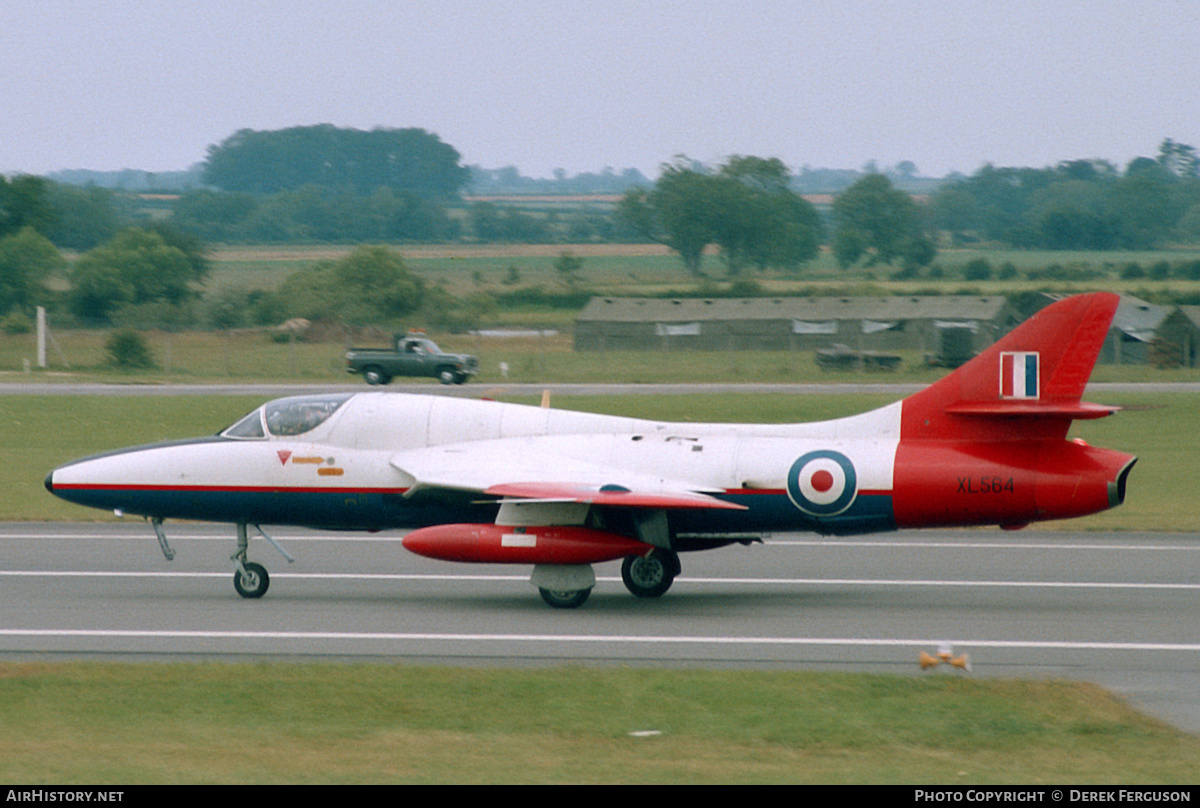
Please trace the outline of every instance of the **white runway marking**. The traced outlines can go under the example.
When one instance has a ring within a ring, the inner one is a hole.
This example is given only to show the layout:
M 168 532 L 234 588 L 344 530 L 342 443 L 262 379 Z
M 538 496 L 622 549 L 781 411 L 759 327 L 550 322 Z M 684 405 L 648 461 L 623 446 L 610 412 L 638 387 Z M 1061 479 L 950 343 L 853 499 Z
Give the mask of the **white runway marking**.
M 992 640 L 964 638 L 859 638 L 632 635 L 606 635 L 392 632 L 340 632 L 205 630 L 99 630 L 77 629 L 0 629 L 0 637 L 23 637 L 170 639 L 211 639 L 362 641 L 401 642 L 405 641 L 529 643 L 683 645 L 758 646 L 917 647 L 939 646 L 949 643 L 956 649 L 1006 649 L 1141 651 L 1200 651 L 1200 643 L 1147 643 L 1125 642 Z
M 1199 590 L 1200 583 L 1105 582 L 1048 581 L 994 581 L 903 579 L 862 579 L 727 577 L 695 577 L 679 576 L 675 584 L 719 584 L 797 586 L 926 587 L 1056 588 L 1087 589 L 1170 590 Z M 271 580 L 328 580 L 421 581 L 433 582 L 444 581 L 508 582 L 528 580 L 529 575 L 465 574 L 341 573 L 274 573 Z M 74 571 L 1 570 L 0 577 L 94 578 L 201 579 L 230 577 L 231 572 Z M 597 576 L 597 582 L 620 583 L 622 578 L 612 576 Z

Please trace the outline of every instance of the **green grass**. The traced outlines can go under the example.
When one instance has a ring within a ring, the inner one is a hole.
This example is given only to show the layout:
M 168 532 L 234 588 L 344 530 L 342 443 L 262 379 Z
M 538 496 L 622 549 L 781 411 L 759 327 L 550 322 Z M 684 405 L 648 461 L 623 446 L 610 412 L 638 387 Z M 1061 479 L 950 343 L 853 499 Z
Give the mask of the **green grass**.
M 1140 715 L 1098 687 L 1054 681 L 977 680 L 950 675 L 895 676 L 821 673 L 577 668 L 497 670 L 380 665 L 0 663 L 0 780 L 22 783 L 87 784 L 194 783 L 962 783 L 1188 784 L 1200 765 L 1200 741 Z

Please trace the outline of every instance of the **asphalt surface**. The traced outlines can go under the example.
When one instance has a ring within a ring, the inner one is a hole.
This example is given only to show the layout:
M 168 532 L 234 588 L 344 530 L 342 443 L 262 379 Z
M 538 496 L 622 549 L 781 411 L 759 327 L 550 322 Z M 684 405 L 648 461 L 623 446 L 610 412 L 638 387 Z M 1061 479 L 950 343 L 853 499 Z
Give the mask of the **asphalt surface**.
M 242 600 L 232 587 L 232 527 L 167 523 L 177 559 L 165 561 L 149 525 L 133 519 L 114 524 L 0 524 L 0 659 L 322 659 L 494 665 L 599 664 L 709 666 L 885 672 L 917 676 L 1054 677 L 1099 683 L 1152 714 L 1191 732 L 1200 732 L 1200 539 L 1190 535 L 972 531 L 919 531 L 842 540 L 793 533 L 768 537 L 766 544 L 684 555 L 682 576 L 659 600 L 638 600 L 624 590 L 616 562 L 597 566 L 598 585 L 580 610 L 551 610 L 529 584 L 527 567 L 455 565 L 422 559 L 403 551 L 397 534 L 323 534 L 289 528 L 270 532 L 297 561 L 289 564 L 260 538 L 251 541 L 251 558 L 269 567 L 271 588 L 262 600 Z M 945 665 L 921 671 L 918 656 L 943 646 L 971 660 L 971 673 Z

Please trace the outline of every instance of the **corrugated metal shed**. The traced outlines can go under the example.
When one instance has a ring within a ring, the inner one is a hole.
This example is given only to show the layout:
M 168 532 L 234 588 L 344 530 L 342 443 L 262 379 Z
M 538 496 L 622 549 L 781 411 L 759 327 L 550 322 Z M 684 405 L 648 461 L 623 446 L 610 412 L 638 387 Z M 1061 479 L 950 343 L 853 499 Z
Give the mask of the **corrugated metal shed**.
M 575 346 L 577 350 L 644 350 L 648 349 L 741 350 L 815 350 L 839 342 L 858 349 L 936 351 L 941 329 L 957 327 L 971 329 L 978 349 L 986 346 L 1021 320 L 1003 296 L 910 296 L 858 297 L 648 298 L 594 297 L 576 319 Z
M 1098 361 L 1103 364 L 1144 364 L 1148 361 L 1151 343 L 1159 336 L 1159 330 L 1176 307 L 1156 305 L 1130 295 L 1121 295 L 1119 304 Z
M 1175 308 L 1162 322 L 1158 327 L 1156 336 L 1157 342 L 1150 348 L 1150 361 L 1165 367 L 1175 366 L 1194 367 L 1200 365 L 1200 306 L 1186 305 Z

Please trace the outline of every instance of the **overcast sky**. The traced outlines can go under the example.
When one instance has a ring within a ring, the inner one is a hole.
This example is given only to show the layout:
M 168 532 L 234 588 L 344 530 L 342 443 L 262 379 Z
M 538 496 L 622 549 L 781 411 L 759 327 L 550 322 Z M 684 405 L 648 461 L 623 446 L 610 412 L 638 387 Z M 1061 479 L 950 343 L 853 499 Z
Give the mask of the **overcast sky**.
M 464 163 L 493 168 L 515 165 L 528 177 L 634 167 L 651 176 L 677 153 L 714 163 L 734 153 L 780 158 L 791 167 L 859 168 L 872 159 L 882 167 L 911 159 L 925 176 L 975 172 L 983 164 L 1042 167 L 1066 159 L 1099 157 L 1123 166 L 1135 156 L 1154 156 L 1165 136 L 1200 147 L 1200 2 L 1196 0 L 909 1 L 810 0 L 653 2 L 633 0 L 444 0 L 440 2 L 275 0 L 0 0 L 0 171 L 42 173 L 66 168 L 180 170 L 204 159 L 207 148 L 243 128 L 263 130 L 321 123 L 353 128 L 418 127 L 435 133 L 461 153 Z

